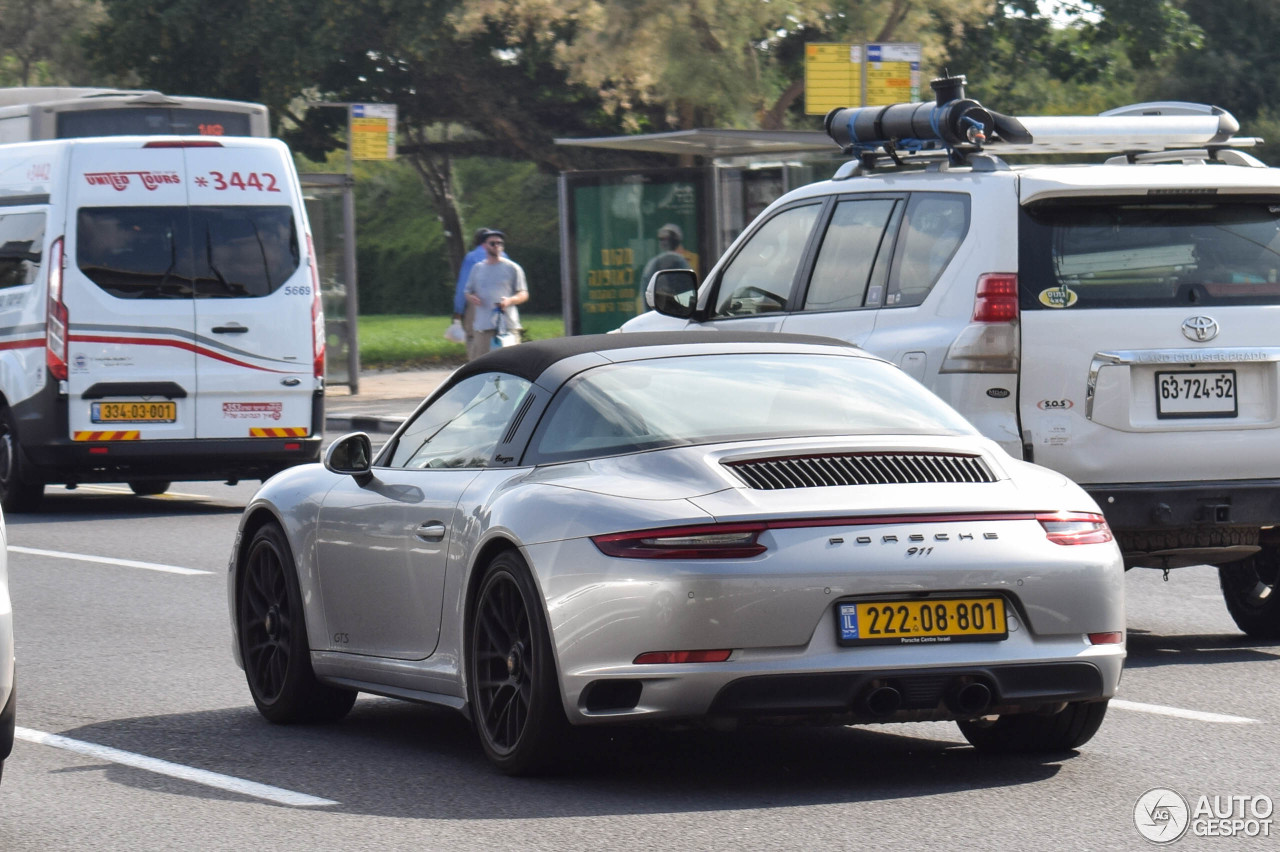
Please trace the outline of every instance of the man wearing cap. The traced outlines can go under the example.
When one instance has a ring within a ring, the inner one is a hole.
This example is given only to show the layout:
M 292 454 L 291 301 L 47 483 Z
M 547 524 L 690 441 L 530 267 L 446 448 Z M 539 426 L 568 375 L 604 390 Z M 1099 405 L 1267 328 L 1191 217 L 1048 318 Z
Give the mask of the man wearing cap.
M 682 249 L 682 231 L 678 225 L 670 223 L 660 227 L 656 235 L 661 252 L 648 261 L 641 274 L 640 289 L 644 289 L 655 272 L 667 269 L 683 269 L 692 268 L 687 252 Z
M 524 272 L 520 266 L 503 255 L 505 236 L 502 231 L 490 229 L 483 233 L 484 259 L 472 267 L 465 286 L 466 299 L 474 308 L 473 328 L 467 333 L 467 353 L 469 361 L 489 352 L 500 315 L 504 319 L 507 330 L 518 335 L 521 329 L 517 307 L 528 300 L 528 290 Z
M 486 251 L 483 244 L 486 236 L 492 229 L 485 227 L 476 230 L 473 235 L 473 248 L 464 256 L 456 283 L 453 307 L 453 319 L 461 323 L 464 333 L 469 333 L 471 329 L 474 310 L 467 302 L 465 288 L 472 268 L 486 257 Z M 505 251 L 501 256 L 507 257 Z

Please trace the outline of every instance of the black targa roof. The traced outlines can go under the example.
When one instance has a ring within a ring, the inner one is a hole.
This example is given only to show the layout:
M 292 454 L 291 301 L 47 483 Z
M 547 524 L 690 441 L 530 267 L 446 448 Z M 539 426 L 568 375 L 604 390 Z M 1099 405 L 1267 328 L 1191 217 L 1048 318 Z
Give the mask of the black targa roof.
M 532 341 L 515 346 L 500 348 L 462 366 L 449 377 L 444 387 L 449 387 L 471 376 L 486 372 L 501 372 L 534 381 L 549 367 L 559 361 L 582 354 L 634 348 L 702 344 L 756 344 L 769 345 L 786 344 L 831 345 L 856 349 L 852 344 L 837 339 L 818 336 L 764 332 L 672 331 L 586 335 Z

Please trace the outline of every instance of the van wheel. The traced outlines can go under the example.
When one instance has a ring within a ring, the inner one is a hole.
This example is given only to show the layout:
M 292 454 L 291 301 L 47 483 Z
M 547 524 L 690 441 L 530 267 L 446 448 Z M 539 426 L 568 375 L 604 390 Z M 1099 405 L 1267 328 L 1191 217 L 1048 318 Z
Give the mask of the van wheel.
M 147 480 L 145 481 L 129 481 L 128 485 L 135 495 L 142 496 L 148 496 L 161 494 L 167 491 L 171 485 L 171 481 L 155 481 Z
M 1242 560 L 1219 566 L 1219 579 L 1227 609 L 1239 628 L 1250 637 L 1260 639 L 1280 639 L 1280 548 L 1271 545 Z
M 16 513 L 36 511 L 42 501 L 44 486 L 42 482 L 31 480 L 23 462 L 23 454 L 10 409 L 0 409 L 0 506 L 5 512 Z

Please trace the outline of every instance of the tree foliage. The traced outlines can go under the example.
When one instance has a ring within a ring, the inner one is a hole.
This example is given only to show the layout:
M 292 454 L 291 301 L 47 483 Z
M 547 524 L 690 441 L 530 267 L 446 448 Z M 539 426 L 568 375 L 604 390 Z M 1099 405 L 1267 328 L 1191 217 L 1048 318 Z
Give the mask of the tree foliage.
M 103 18 L 103 11 L 98 0 L 0 0 L 0 82 L 6 85 L 28 86 L 47 85 L 89 85 L 89 72 L 77 38 L 84 28 Z

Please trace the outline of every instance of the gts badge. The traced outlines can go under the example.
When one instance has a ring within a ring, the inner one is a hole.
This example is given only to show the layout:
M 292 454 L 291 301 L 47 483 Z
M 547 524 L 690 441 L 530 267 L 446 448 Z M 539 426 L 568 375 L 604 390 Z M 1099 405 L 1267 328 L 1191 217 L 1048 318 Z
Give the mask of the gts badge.
M 349 644 L 350 641 L 349 634 L 342 632 L 334 633 L 331 641 L 336 645 L 342 645 Z

